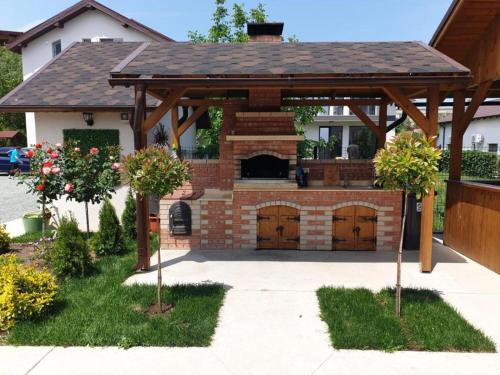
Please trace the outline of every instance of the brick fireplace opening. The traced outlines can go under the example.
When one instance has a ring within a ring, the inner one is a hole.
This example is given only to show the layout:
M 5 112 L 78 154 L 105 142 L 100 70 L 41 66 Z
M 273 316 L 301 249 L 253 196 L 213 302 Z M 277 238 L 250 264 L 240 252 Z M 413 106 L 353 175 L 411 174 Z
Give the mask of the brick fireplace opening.
M 280 158 L 273 155 L 261 154 L 250 158 L 241 160 L 241 178 L 244 179 L 288 179 L 289 175 L 289 160 Z

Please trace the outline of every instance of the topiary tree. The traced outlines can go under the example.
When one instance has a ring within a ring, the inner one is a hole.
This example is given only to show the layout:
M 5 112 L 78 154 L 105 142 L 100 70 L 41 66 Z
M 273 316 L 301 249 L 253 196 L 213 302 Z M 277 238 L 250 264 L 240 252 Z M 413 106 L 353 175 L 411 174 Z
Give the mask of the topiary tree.
M 150 146 L 137 152 L 133 155 L 129 155 L 123 159 L 123 169 L 125 177 L 131 188 L 136 192 L 145 198 L 150 197 L 154 197 L 160 199 L 164 196 L 172 193 L 190 179 L 190 169 L 189 165 L 168 152 L 164 149 L 153 146 Z M 157 256 L 157 271 L 158 275 L 157 294 L 157 304 L 151 308 L 151 312 L 163 312 L 163 306 L 161 302 L 161 286 L 162 282 L 161 269 L 161 251 L 158 247 Z M 161 229 L 159 235 L 159 242 L 161 246 Z
M 123 232 L 126 239 L 130 240 L 134 240 L 137 238 L 136 217 L 136 201 L 132 194 L 131 188 L 129 189 L 125 203 L 125 208 L 122 215 L 122 220 Z
M 46 257 L 55 275 L 59 278 L 63 278 L 71 276 L 83 276 L 87 273 L 91 266 L 91 260 L 87 243 L 85 236 L 78 228 L 78 223 L 73 216 L 62 218 L 57 230 L 56 239 L 53 245 L 48 249 Z
M 124 249 L 123 232 L 118 218 L 115 209 L 109 200 L 110 199 L 105 199 L 102 207 L 99 213 L 99 230 L 94 236 L 91 241 L 91 247 L 97 255 L 111 255 L 121 253 Z
M 380 149 L 375 156 L 374 161 L 377 177 L 377 182 L 381 184 L 385 190 L 402 190 L 405 197 L 400 240 L 398 252 L 397 263 L 396 302 L 396 314 L 400 316 L 401 292 L 401 269 L 403 236 L 406 219 L 408 196 L 414 193 L 417 199 L 428 195 L 432 191 L 436 184 L 438 168 L 438 163 L 442 152 L 433 146 L 435 137 L 429 138 L 419 132 L 404 132 L 398 134 L 391 142 L 387 143 L 384 149 Z

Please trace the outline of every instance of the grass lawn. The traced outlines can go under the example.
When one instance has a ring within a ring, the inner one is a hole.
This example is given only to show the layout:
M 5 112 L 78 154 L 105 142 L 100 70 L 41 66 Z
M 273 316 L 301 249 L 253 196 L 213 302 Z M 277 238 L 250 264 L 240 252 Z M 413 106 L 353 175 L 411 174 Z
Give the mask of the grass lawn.
M 325 287 L 317 290 L 321 312 L 321 316 L 328 326 L 333 346 L 337 349 L 370 349 L 390 351 L 399 350 L 474 352 L 495 352 L 495 347 L 492 341 L 480 331 L 476 329 L 463 318 L 435 292 L 429 290 L 411 289 L 404 289 L 402 294 L 401 319 L 394 314 L 394 289 L 385 289 L 376 294 L 367 289 L 350 289 Z
M 208 346 L 215 331 L 220 308 L 223 302 L 225 291 L 222 285 L 182 285 L 163 288 L 163 302 L 175 303 L 175 308 L 170 312 L 162 316 L 147 316 L 142 311 L 155 301 L 156 286 L 123 286 L 122 282 L 131 274 L 131 270 L 136 258 L 135 251 L 130 250 L 126 255 L 105 257 L 96 262 L 94 272 L 90 277 L 70 279 L 62 283 L 60 291 L 52 308 L 42 317 L 34 321 L 26 321 L 17 323 L 5 339 L 7 344 L 22 345 L 97 346 Z
M 42 232 L 40 231 L 41 232 L 26 233 L 22 235 L 15 237 L 11 238 L 11 243 L 27 243 L 36 242 L 40 241 L 40 240 L 42 236 Z M 53 230 L 52 230 L 47 229 L 45 235 L 47 237 L 51 237 L 53 234 Z

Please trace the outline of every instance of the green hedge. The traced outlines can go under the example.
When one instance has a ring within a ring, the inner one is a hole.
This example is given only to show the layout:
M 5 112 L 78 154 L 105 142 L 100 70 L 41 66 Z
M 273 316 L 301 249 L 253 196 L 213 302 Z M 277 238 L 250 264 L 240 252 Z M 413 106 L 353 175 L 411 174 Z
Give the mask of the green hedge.
M 100 149 L 110 146 L 120 146 L 119 130 L 113 129 L 63 129 L 63 133 L 64 143 L 71 140 L 77 142 L 82 152 L 87 153 L 91 147 L 96 147 Z
M 477 151 L 463 151 L 462 160 L 462 174 L 464 175 L 485 178 L 491 178 L 495 176 L 499 173 L 498 168 L 499 164 L 498 157 L 493 153 Z M 443 152 L 442 158 L 440 162 L 439 169 L 442 172 L 449 172 L 449 161 L 450 153 L 448 149 Z

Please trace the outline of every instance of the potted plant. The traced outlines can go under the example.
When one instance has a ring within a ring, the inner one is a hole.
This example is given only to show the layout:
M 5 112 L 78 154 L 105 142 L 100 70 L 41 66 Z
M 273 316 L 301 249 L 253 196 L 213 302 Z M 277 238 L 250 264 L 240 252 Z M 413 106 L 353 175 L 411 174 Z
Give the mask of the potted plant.
M 419 132 L 401 132 L 392 141 L 387 143 L 385 148 L 379 150 L 374 158 L 377 180 L 386 190 L 401 190 L 404 195 L 404 205 L 401 232 L 397 258 L 396 304 L 396 314 L 400 316 L 401 294 L 401 271 L 403 239 L 409 195 L 414 194 L 417 199 L 430 194 L 436 184 L 439 160 L 442 152 L 433 146 L 435 137 L 429 138 Z

